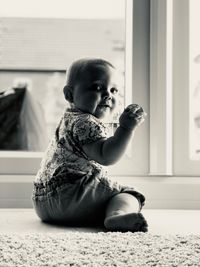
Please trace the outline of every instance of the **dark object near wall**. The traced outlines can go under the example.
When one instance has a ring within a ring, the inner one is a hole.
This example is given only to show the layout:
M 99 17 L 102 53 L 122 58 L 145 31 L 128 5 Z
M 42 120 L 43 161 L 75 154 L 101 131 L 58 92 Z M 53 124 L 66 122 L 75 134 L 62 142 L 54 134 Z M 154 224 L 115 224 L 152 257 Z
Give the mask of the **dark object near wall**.
M 20 116 L 22 109 L 26 91 L 26 90 L 25 86 L 24 88 L 15 88 L 0 93 L 0 149 L 3 150 L 26 150 L 27 148 L 27 143 L 25 134 L 24 134 L 20 124 Z
M 20 85 L 18 86 L 0 93 L 0 150 L 4 150 L 38 151 L 44 151 L 47 145 L 48 141 L 46 127 L 46 123 L 44 115 L 44 111 L 37 99 L 35 98 L 32 90 L 25 85 Z

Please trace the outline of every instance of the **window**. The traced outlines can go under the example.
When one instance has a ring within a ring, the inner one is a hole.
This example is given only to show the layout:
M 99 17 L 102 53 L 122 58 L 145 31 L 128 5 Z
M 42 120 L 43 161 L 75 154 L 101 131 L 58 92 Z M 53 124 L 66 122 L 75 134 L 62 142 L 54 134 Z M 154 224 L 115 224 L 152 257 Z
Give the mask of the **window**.
M 199 126 L 199 113 L 200 109 L 199 92 L 199 80 L 200 74 L 198 62 L 200 49 L 199 51 L 199 18 L 198 11 L 200 6 L 198 1 L 194 0 L 188 1 L 190 0 L 178 1 L 180 0 L 174 2 L 174 175 L 191 175 L 198 176 L 200 172 L 199 141 L 200 143 Z
M 199 48 L 198 19 L 199 1 L 193 0 L 191 1 L 187 0 L 165 1 L 153 0 L 151 3 L 151 58 L 150 107 L 151 112 L 150 127 L 150 175 L 198 176 L 200 174 L 199 141 L 199 88 L 199 67 L 198 62 Z
M 9 5 L 9 1 L 3 3 L 5 8 L 0 15 L 0 29 L 2 38 L 2 43 L 11 40 L 9 35 L 15 26 L 14 36 L 16 43 L 20 41 L 24 34 L 26 34 L 23 48 L 18 51 L 12 50 L 12 46 L 6 45 L 1 45 L 4 52 L 2 57 L 0 73 L 2 74 L 0 78 L 1 91 L 12 86 L 20 88 L 28 87 L 31 91 L 23 108 L 23 113 L 26 118 L 27 123 L 26 128 L 30 135 L 29 142 L 33 145 L 28 149 L 22 149 L 18 151 L 9 151 L 5 149 L 0 152 L 0 165 L 2 174 L 33 174 L 37 171 L 42 155 L 42 149 L 34 146 L 34 142 L 46 146 L 45 142 L 47 141 L 46 134 L 51 133 L 57 123 L 62 111 L 63 103 L 59 102 L 62 96 L 57 97 L 57 90 L 64 86 L 65 80 L 66 60 L 63 56 L 63 44 L 58 29 L 73 35 L 72 26 L 80 27 L 80 32 L 73 37 L 69 38 L 71 45 L 77 46 L 74 53 L 67 51 L 71 61 L 84 56 L 98 56 L 108 59 L 115 65 L 120 68 L 123 75 L 125 70 L 126 75 L 125 84 L 126 90 L 121 95 L 122 107 L 132 102 L 132 59 L 133 7 L 133 2 L 129 0 L 118 0 L 117 2 L 112 0 L 102 1 L 90 1 L 88 0 L 83 2 L 86 11 L 86 4 L 91 6 L 87 9 L 89 13 L 85 15 L 76 10 L 77 3 L 83 5 L 82 1 L 68 1 L 69 7 L 69 15 L 63 14 L 60 8 L 61 15 L 57 15 L 63 17 L 69 16 L 70 20 L 53 18 L 49 18 L 56 15 L 52 7 L 52 3 L 47 2 L 51 7 L 45 12 L 40 3 L 37 7 L 37 0 L 32 7 L 32 13 L 30 14 L 30 8 L 21 10 L 22 13 L 12 13 L 15 9 L 10 10 Z M 110 170 L 115 174 L 133 174 L 132 153 L 132 148 L 129 149 L 123 160 L 123 170 L 119 164 Z M 143 154 L 141 151 L 135 159 L 136 172 L 143 173 L 144 167 L 144 159 L 140 165 L 138 163 Z M 38 111 L 37 102 L 45 111 L 42 119 Z M 46 46 L 46 40 L 51 40 L 51 46 Z M 32 44 L 33 50 L 24 49 Z M 103 5 L 107 6 L 106 10 L 100 11 Z M 15 47 L 21 47 L 23 44 L 17 43 Z M 50 48 L 51 58 L 46 52 Z M 37 43 L 35 39 L 42 40 L 42 43 Z M 47 127 L 42 127 L 44 119 Z M 81 40 L 71 38 L 76 38 L 79 34 Z M 39 142 L 38 136 L 44 136 Z M 21 4 L 26 5 L 26 2 L 21 1 Z M 8 11 L 11 13 L 6 14 L 6 6 Z M 40 14 L 37 9 L 40 5 Z M 126 11 L 126 25 L 125 22 L 125 9 Z M 30 32 L 30 25 L 32 25 L 32 31 Z M 47 49 L 41 50 L 40 46 Z M 88 40 L 92 43 L 88 46 Z M 7 94 L 13 94 L 12 90 Z M 67 32 L 68 26 L 71 31 Z M 51 35 L 55 34 L 53 40 Z M 12 60 L 14 56 L 17 60 Z M 37 36 L 33 41 L 34 35 Z M 104 39 L 101 37 L 104 33 Z M 23 14 L 26 9 L 27 13 Z M 17 18 L 16 14 L 21 17 Z M 15 34 L 18 34 L 17 39 Z M 32 97 L 36 100 L 35 103 Z M 113 11 L 113 4 L 115 8 Z
M 0 18 L 1 28 L 2 52 L 1 63 L 1 80 L 0 78 L 1 90 L 6 90 L 1 93 L 1 103 L 7 103 L 1 115 L 4 116 L 4 121 L 1 125 L 1 132 L 6 133 L 0 140 L 0 149 L 7 150 L 40 151 L 44 150 L 56 127 L 64 109 L 68 104 L 64 99 L 62 88 L 64 87 L 66 78 L 66 71 L 74 60 L 84 57 L 99 57 L 107 59 L 117 67 L 122 77 L 121 88 L 119 92 L 119 108 L 114 115 L 116 118 L 124 105 L 124 60 L 125 12 L 125 2 L 119 1 L 122 8 L 121 14 L 115 13 L 113 18 L 92 19 L 88 13 L 88 19 L 78 18 L 79 19 L 34 18 Z M 10 127 L 10 117 L 13 116 L 13 128 Z M 18 116 L 14 116 L 17 110 Z
M 199 18 L 198 14 L 199 6 L 198 0 L 173 0 L 162 1 L 158 0 L 142 1 L 121 0 L 116 3 L 121 3 L 123 7 L 119 16 L 121 28 L 120 32 L 126 42 L 113 40 L 114 50 L 113 55 L 120 55 L 117 61 L 125 69 L 125 93 L 122 97 L 124 106 L 132 102 L 141 104 L 148 113 L 148 118 L 138 131 L 124 158 L 110 169 L 113 175 L 166 176 L 199 176 L 200 172 L 200 128 L 199 124 L 200 100 L 200 72 L 199 65 L 200 59 L 198 25 Z M 40 151 L 33 152 L 1 151 L 0 156 L 1 174 L 33 174 L 37 171 L 42 155 Z M 64 66 L 60 72 L 59 68 L 49 76 L 49 72 L 41 72 L 48 80 L 46 86 L 61 87 L 65 79 Z M 105 22 L 113 14 L 113 10 L 108 8 L 106 17 L 100 19 Z M 5 82 L 2 74 L 0 78 L 1 85 Z M 30 81 L 24 76 L 24 81 L 31 85 Z M 22 80 L 15 77 L 14 82 L 18 83 Z M 150 45 L 150 68 L 149 65 L 149 43 Z M 124 17 L 125 7 L 126 3 L 126 16 Z M 1 23 L 0 28 L 6 30 Z M 6 70 L 0 69 L 1 74 Z M 149 21 L 149 11 L 150 13 L 150 24 Z M 150 37 L 149 34 L 149 24 L 150 26 Z

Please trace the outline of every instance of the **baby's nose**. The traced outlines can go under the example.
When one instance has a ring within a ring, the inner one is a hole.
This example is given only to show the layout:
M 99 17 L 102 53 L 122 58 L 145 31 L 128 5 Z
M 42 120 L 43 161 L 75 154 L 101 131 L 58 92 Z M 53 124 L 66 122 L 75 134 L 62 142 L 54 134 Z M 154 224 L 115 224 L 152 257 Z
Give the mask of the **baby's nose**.
M 111 94 L 110 90 L 106 89 L 107 90 L 104 90 L 102 95 L 104 99 L 111 99 Z

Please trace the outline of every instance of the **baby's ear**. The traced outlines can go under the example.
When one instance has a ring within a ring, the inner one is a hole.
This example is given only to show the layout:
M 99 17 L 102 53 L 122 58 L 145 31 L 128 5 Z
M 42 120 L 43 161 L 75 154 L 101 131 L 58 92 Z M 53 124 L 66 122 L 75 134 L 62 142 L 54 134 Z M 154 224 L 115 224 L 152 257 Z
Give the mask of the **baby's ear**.
M 71 103 L 73 103 L 73 88 L 70 86 L 66 85 L 63 89 L 64 95 L 65 95 L 65 99 Z

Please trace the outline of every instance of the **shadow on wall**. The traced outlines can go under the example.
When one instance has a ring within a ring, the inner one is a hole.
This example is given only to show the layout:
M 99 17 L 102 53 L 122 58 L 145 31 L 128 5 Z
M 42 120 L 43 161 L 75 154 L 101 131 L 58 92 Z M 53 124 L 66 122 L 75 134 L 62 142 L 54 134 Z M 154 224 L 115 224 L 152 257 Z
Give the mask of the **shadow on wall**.
M 22 85 L 15 88 L 10 89 L 0 93 L 0 150 L 11 150 L 34 151 L 43 151 L 46 147 L 47 143 L 47 136 L 45 124 L 44 113 L 41 107 L 33 97 L 28 89 L 26 85 Z

